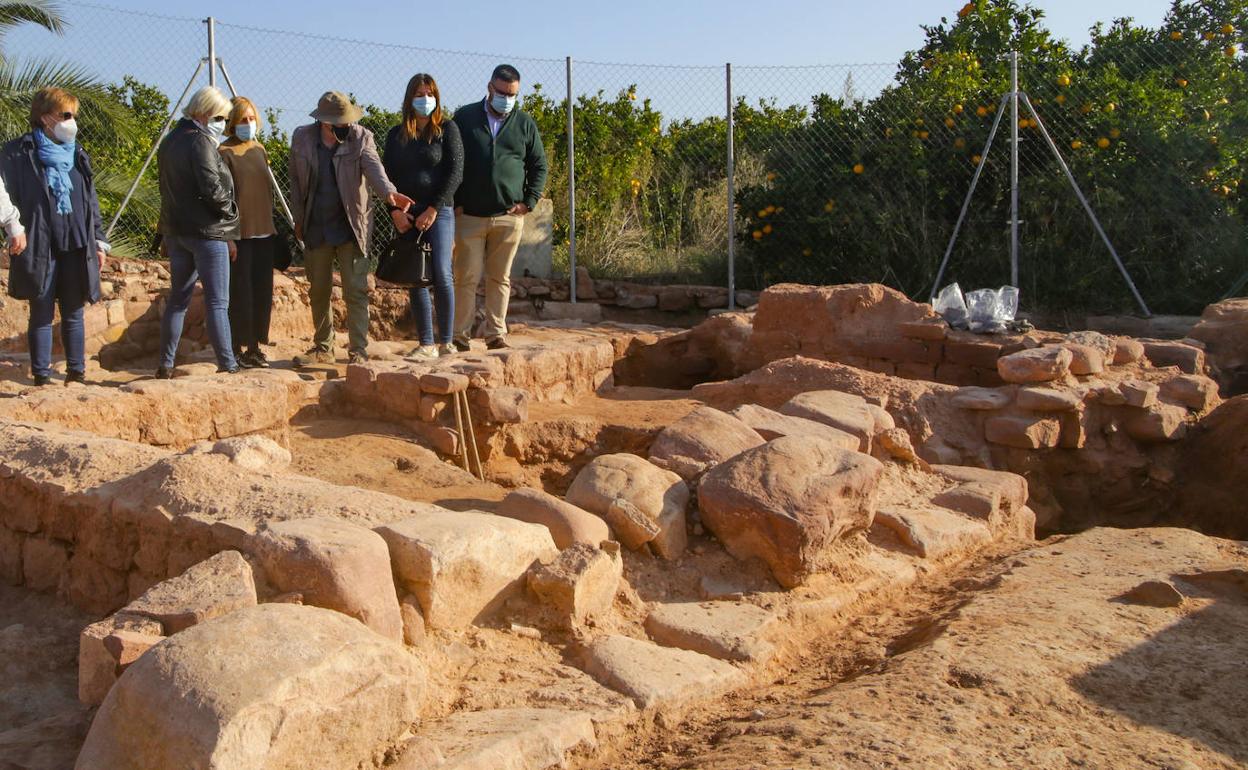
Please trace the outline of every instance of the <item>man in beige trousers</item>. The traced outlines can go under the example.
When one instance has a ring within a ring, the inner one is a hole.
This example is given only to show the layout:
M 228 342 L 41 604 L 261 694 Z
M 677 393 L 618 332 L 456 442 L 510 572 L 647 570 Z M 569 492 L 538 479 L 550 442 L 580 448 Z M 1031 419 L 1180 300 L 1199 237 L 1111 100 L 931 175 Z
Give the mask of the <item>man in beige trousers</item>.
M 547 162 L 538 129 L 532 117 L 518 108 L 516 99 L 520 89 L 520 75 L 514 67 L 500 64 L 493 72 L 485 100 L 459 108 L 454 115 L 464 146 L 464 178 L 457 192 L 456 242 L 453 264 L 455 291 L 455 347 L 462 352 L 470 349 L 469 341 L 476 312 L 476 290 L 484 273 L 486 318 L 484 335 L 488 349 L 508 348 L 506 316 L 510 293 L 510 271 L 521 237 L 524 216 L 536 206 L 546 183 Z

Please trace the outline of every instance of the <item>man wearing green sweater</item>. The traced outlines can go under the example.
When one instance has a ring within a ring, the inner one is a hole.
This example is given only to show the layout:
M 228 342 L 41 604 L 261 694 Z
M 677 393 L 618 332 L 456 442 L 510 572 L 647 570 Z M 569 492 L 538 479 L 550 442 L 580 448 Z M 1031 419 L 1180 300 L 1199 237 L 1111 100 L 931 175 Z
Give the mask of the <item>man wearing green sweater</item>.
M 510 292 L 510 270 L 521 239 L 524 217 L 538 204 L 547 178 L 547 162 L 538 129 L 532 117 L 517 107 L 521 76 L 513 66 L 503 64 L 494 69 L 485 100 L 458 108 L 453 119 L 459 128 L 464 148 L 463 180 L 455 196 L 457 211 L 453 268 L 455 291 L 454 347 L 467 352 L 476 310 L 476 292 L 483 273 L 486 280 L 485 298 L 486 318 L 484 335 L 488 349 L 507 348 L 505 322 Z

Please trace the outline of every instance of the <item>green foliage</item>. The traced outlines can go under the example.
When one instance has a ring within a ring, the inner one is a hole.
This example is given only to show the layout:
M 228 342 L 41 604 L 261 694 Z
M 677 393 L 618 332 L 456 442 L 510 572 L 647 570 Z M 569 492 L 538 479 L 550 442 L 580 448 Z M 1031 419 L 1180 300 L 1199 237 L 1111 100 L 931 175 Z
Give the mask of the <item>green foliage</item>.
M 770 180 L 743 188 L 737 199 L 747 224 L 741 237 L 752 249 L 760 284 L 789 279 L 815 282 L 884 281 L 916 297 L 925 297 L 957 217 L 1002 94 L 1009 91 L 1009 51 L 1019 51 L 1022 84 L 1153 310 L 1193 313 L 1228 290 L 1245 263 L 1245 212 L 1239 192 L 1243 161 L 1248 157 L 1245 59 L 1229 46 L 1240 45 L 1248 17 L 1244 0 L 1174 4 L 1161 30 L 1139 27 L 1124 19 L 1094 30 L 1089 46 L 1074 52 L 1043 29 L 1041 11 L 1011 0 L 978 0 L 957 20 L 926 29 L 926 44 L 903 59 L 895 84 L 867 102 L 817 96 L 811 116 L 765 157 Z M 1020 122 L 1023 299 L 1032 308 L 1131 309 L 1131 296 L 1034 124 Z M 948 278 L 970 288 L 1008 283 L 1009 154 L 1007 113 L 952 260 Z

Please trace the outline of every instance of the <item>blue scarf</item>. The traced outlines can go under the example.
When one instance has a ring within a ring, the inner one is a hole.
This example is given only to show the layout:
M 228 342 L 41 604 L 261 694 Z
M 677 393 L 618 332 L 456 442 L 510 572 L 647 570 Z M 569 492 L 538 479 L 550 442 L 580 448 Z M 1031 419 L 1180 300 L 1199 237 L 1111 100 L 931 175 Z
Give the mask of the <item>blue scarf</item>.
M 56 200 L 58 214 L 68 214 L 72 212 L 72 203 L 71 194 L 73 187 L 70 171 L 74 165 L 76 154 L 76 142 L 59 144 L 49 139 L 41 129 L 34 129 L 34 134 L 39 160 L 43 166 L 48 185 Z

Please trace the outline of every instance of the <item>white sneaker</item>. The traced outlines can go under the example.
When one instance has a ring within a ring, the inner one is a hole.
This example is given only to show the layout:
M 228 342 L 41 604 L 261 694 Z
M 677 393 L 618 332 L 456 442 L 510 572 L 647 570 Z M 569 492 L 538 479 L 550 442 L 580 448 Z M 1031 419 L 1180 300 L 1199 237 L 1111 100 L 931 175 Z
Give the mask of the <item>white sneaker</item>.
M 437 354 L 439 357 L 443 357 L 455 355 L 458 352 L 452 343 L 445 343 L 437 346 Z
M 410 359 L 425 360 L 437 359 L 439 355 L 438 350 L 434 345 L 422 345 L 413 350 L 407 357 Z

